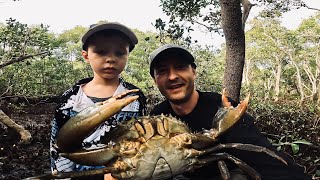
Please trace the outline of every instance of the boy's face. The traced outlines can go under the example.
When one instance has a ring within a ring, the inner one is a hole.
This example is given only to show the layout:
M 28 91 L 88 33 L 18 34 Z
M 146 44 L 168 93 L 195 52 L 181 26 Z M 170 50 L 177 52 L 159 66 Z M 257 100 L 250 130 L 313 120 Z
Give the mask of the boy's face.
M 125 39 L 120 36 L 115 35 L 97 34 L 92 36 L 88 45 L 88 51 L 82 51 L 82 55 L 87 63 L 89 63 L 94 73 L 94 76 L 98 76 L 107 79 L 113 79 L 118 78 L 119 74 L 123 71 L 126 65 L 128 59 L 129 51 L 129 43 Z
M 190 98 L 194 89 L 194 82 L 196 77 L 196 73 L 194 68 L 190 64 L 185 62 L 184 60 L 179 57 L 167 56 L 159 61 L 155 66 L 154 71 L 154 80 L 159 90 L 167 99 L 173 103 L 178 104 L 187 102 Z

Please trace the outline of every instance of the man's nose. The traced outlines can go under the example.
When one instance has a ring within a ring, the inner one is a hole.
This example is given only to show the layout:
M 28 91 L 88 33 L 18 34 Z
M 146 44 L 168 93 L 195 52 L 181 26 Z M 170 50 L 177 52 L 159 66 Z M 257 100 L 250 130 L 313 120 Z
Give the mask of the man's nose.
M 175 80 L 178 76 L 177 72 L 174 68 L 170 68 L 168 75 L 168 79 L 171 80 Z

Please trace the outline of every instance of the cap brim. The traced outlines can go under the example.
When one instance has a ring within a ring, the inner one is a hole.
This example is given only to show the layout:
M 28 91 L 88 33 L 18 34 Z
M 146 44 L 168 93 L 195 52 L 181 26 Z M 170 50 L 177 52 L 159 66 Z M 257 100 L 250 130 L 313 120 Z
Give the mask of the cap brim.
M 175 45 L 166 45 L 159 48 L 150 54 L 150 74 L 153 78 L 153 73 L 155 66 L 159 61 L 163 55 L 169 54 L 174 54 L 180 57 L 180 56 L 183 57 L 183 60 L 195 66 L 194 62 L 194 58 L 192 54 L 187 50 L 179 46 Z
M 96 33 L 100 31 L 107 30 L 115 30 L 119 31 L 125 35 L 126 36 L 127 36 L 130 41 L 130 47 L 132 47 L 128 49 L 130 49 L 130 52 L 138 42 L 138 40 L 136 36 L 132 30 L 131 30 L 127 27 L 121 24 L 117 23 L 106 23 L 104 24 L 100 24 L 93 27 L 88 30 L 83 36 L 81 40 L 83 45 L 85 44 L 89 37 Z

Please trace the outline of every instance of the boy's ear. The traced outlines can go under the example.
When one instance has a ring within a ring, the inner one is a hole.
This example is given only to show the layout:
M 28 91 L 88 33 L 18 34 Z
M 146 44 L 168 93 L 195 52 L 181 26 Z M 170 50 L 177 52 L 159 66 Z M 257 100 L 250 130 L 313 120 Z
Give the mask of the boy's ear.
M 82 49 L 81 55 L 82 53 L 82 56 L 87 63 L 89 63 L 88 55 L 87 51 L 83 50 Z

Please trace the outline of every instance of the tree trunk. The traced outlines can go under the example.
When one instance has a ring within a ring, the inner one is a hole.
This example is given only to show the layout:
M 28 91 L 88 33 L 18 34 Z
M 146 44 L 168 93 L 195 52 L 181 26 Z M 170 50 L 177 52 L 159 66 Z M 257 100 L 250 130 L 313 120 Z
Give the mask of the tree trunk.
M 250 80 L 249 74 L 251 63 L 251 59 L 247 59 L 245 62 L 244 66 L 243 75 L 243 85 L 244 83 L 247 87 L 248 86 L 250 85 L 250 81 L 249 78 Z
M 240 4 L 240 0 L 220 0 L 221 8 L 221 13 L 222 25 L 226 41 L 226 63 L 225 67 L 223 87 L 227 90 L 229 97 L 238 102 L 240 94 L 242 78 L 243 69 L 245 56 L 245 38 L 244 31 L 242 27 L 242 22 L 241 18 L 242 16 Z
M 19 142 L 24 143 L 30 143 L 30 142 L 32 138 L 30 132 L 26 130 L 21 126 L 17 124 L 11 119 L 1 110 L 0 111 L 0 122 L 2 122 L 7 126 L 14 129 L 19 133 L 21 137 L 21 141 Z
M 319 83 L 319 85 L 318 85 L 318 99 L 317 99 L 317 104 L 320 105 L 320 83 Z M 319 81 L 320 82 L 320 81 Z
M 264 88 L 265 92 L 264 97 L 265 100 L 269 100 L 271 88 L 272 88 L 272 83 L 271 78 L 273 77 L 268 77 L 264 83 Z
M 275 85 L 274 92 L 275 90 L 274 100 L 276 103 L 279 99 L 280 89 L 280 81 L 281 77 L 282 67 L 281 61 L 276 61 L 279 62 L 280 62 L 277 67 L 276 74 Z

